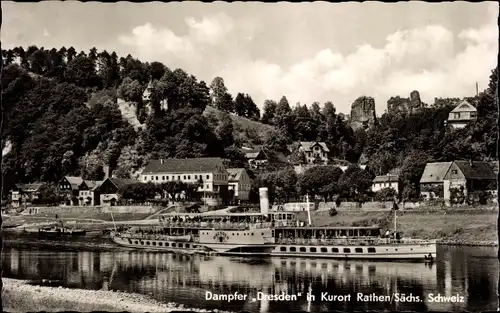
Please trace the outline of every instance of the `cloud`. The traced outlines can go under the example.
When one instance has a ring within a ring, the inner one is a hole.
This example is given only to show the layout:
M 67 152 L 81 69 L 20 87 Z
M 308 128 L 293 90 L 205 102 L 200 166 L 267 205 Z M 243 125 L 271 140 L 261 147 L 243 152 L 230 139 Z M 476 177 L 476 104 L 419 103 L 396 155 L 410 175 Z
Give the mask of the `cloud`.
M 118 38 L 122 44 L 136 49 L 139 58 L 149 60 L 155 59 L 164 62 L 170 67 L 182 67 L 208 83 L 216 76 L 222 76 L 228 89 L 234 96 L 237 92 L 249 93 L 260 107 L 266 98 L 277 100 L 285 94 L 292 105 L 297 102 L 310 104 L 316 101 L 323 103 L 331 100 L 340 112 L 349 112 L 351 103 L 359 96 L 365 95 L 375 97 L 378 115 L 384 112 L 388 97 L 399 95 L 407 98 L 412 90 L 418 90 L 423 101 L 432 104 L 434 97 L 462 97 L 474 94 L 476 82 L 485 89 L 491 70 L 497 65 L 498 39 L 498 29 L 495 23 L 478 28 L 467 29 L 455 34 L 441 25 L 436 24 L 414 29 L 402 29 L 386 36 L 385 43 L 378 47 L 363 42 L 348 54 L 324 47 L 308 57 L 284 65 L 279 60 L 273 60 L 270 55 L 281 47 L 264 46 L 258 58 L 247 51 L 250 44 L 258 39 L 259 34 L 254 24 L 246 22 L 245 27 L 240 27 L 224 13 L 205 17 L 200 20 L 185 18 L 188 34 L 181 36 L 166 28 L 156 28 L 149 23 L 133 29 L 131 34 Z

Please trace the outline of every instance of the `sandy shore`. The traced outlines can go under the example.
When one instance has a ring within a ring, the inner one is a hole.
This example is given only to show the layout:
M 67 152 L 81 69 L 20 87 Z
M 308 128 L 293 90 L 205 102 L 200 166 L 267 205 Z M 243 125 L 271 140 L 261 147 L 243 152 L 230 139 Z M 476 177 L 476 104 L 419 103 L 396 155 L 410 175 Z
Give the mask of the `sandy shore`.
M 131 294 L 122 292 L 110 291 L 102 291 L 48 287 L 31 285 L 26 281 L 13 279 L 3 278 L 2 301 L 4 312 L 34 312 L 45 311 L 49 312 L 62 311 L 72 311 L 81 312 L 102 311 L 117 312 L 121 311 L 134 312 L 165 312 L 180 311 L 211 312 L 206 310 L 198 309 L 191 309 L 171 303 L 165 304 L 138 294 Z

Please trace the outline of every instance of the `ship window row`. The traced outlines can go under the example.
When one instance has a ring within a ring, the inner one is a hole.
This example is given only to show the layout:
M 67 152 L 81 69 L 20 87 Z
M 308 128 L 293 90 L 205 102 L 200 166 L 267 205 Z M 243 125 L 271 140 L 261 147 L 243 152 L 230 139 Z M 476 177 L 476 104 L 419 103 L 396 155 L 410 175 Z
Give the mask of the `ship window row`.
M 176 243 L 150 241 L 146 241 L 138 240 L 133 241 L 130 239 L 128 240 L 130 244 L 142 245 L 151 246 L 170 247 L 177 248 L 196 248 L 196 245 L 191 246 L 190 244 Z
M 340 253 L 340 252 L 339 248 L 330 248 L 323 247 L 318 250 L 318 248 L 314 247 L 309 247 L 309 251 L 308 252 L 306 247 L 299 247 L 299 252 L 306 252 L 315 253 L 319 252 L 324 253 Z M 372 247 L 370 247 L 366 249 L 368 253 L 376 253 L 376 249 Z M 354 252 L 357 253 L 364 253 L 363 248 L 354 248 Z M 289 247 L 289 252 L 297 252 L 297 247 Z M 351 253 L 351 248 L 343 248 L 343 253 Z M 281 252 L 287 252 L 287 247 L 283 246 L 279 248 Z
M 252 233 L 243 233 L 243 235 L 254 236 L 254 235 L 253 231 Z M 207 235 L 210 233 L 206 232 L 201 232 L 202 235 Z M 235 236 L 235 233 L 232 233 L 232 236 Z M 237 236 L 239 236 L 239 233 L 236 233 Z M 263 237 L 264 235 L 264 233 L 260 233 L 262 234 Z
M 191 180 L 193 176 L 195 180 L 196 179 L 202 179 L 204 175 L 176 175 L 168 176 L 162 175 L 164 176 L 150 176 L 150 181 L 156 180 L 156 181 L 160 180 L 164 181 L 175 180 L 181 180 L 181 176 L 183 180 Z M 221 175 L 215 174 L 215 178 L 218 179 L 225 179 L 224 175 Z M 206 179 L 210 179 L 210 175 L 205 175 Z M 147 180 L 147 176 L 144 176 L 144 179 Z

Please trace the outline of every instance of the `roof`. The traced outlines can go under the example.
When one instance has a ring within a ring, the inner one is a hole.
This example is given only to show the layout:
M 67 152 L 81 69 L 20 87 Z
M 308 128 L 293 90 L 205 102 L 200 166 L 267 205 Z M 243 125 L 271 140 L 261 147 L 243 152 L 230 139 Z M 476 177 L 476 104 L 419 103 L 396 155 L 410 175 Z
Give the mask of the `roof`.
M 134 184 L 139 183 L 139 181 L 131 179 L 115 178 L 110 178 L 106 179 L 108 180 L 114 184 L 118 189 L 124 186 Z
M 39 188 L 43 185 L 45 185 L 42 183 L 31 183 L 27 184 L 15 184 L 16 187 L 21 190 L 26 191 L 38 191 Z
M 170 159 L 150 160 L 141 174 L 170 173 L 187 173 L 210 172 L 217 170 L 219 168 L 223 168 L 223 160 L 220 158 L 188 158 L 184 159 Z
M 82 184 L 84 180 L 80 177 L 66 176 L 63 178 L 66 179 L 71 185 L 72 189 L 77 190 L 81 184 Z
M 85 183 L 89 189 L 93 189 L 95 188 L 103 182 L 103 181 L 86 180 L 84 180 Z
M 393 175 L 387 174 L 388 175 L 383 175 L 377 176 L 373 179 L 373 183 L 384 182 L 397 182 L 399 181 L 399 177 L 397 175 Z
M 242 175 L 245 170 L 244 168 L 230 168 L 226 170 L 229 174 L 228 180 L 231 181 L 238 181 L 240 180 Z
M 446 174 L 452 163 L 453 162 L 436 162 L 432 163 L 427 163 L 425 167 L 424 171 L 420 180 L 420 183 L 439 183 L 443 182 L 443 180 Z
M 454 162 L 459 168 L 467 179 L 483 179 L 492 180 L 497 178 L 493 168 L 488 162 L 472 161 L 473 162 L 460 160 Z
M 311 151 L 313 146 L 317 145 L 320 145 L 324 151 L 328 152 L 330 151 L 325 142 L 300 142 L 300 144 L 306 152 L 307 151 Z
M 472 112 L 470 111 L 476 112 L 477 110 L 474 106 L 467 101 L 465 100 L 461 101 L 450 113 L 461 112 Z
M 247 152 L 246 154 L 245 152 L 245 157 L 248 159 L 252 159 L 257 158 L 260 153 L 261 152 Z

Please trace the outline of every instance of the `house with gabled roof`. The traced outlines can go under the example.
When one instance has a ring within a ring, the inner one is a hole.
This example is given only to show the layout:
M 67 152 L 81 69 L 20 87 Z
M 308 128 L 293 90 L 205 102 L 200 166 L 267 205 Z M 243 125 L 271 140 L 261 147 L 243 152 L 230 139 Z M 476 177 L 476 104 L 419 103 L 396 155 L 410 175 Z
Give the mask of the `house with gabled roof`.
M 471 104 L 467 100 L 463 100 L 450 112 L 446 123 L 452 127 L 456 129 L 463 128 L 469 123 L 477 119 L 477 109 Z
M 494 171 L 493 167 L 487 162 L 459 160 L 451 162 L 441 162 L 427 163 L 420 181 L 420 193 L 425 199 L 442 198 L 445 200 L 450 200 L 451 190 L 455 188 L 464 190 L 464 197 L 471 193 L 496 189 L 496 180 L 497 176 Z
M 427 163 L 425 167 L 422 175 L 420 181 L 420 193 L 423 198 L 429 200 L 429 199 L 442 198 L 444 195 L 444 178 L 452 162 L 434 162 L 432 163 Z
M 229 192 L 233 194 L 234 200 L 235 202 L 239 203 L 239 201 L 248 201 L 251 187 L 251 180 L 245 168 L 227 168 L 228 176 L 228 188 Z
M 120 199 L 120 190 L 124 187 L 130 185 L 139 183 L 139 181 L 131 179 L 127 179 L 111 177 L 106 179 L 99 185 L 94 188 L 93 191 L 95 195 L 98 195 L 99 199 L 100 205 L 105 206 L 115 206 Z
M 380 175 L 375 177 L 372 182 L 372 190 L 373 192 L 377 192 L 383 189 L 387 188 L 391 188 L 395 190 L 397 195 L 399 191 L 399 176 L 397 175 L 385 174 L 387 175 Z
M 75 206 L 79 206 L 79 199 L 78 201 L 79 193 L 79 187 L 84 181 L 82 177 L 68 176 L 64 176 L 59 182 L 58 186 L 59 192 L 64 199 L 64 205 Z
M 329 149 L 325 142 L 299 142 L 292 145 L 288 148 L 292 154 L 303 153 L 304 157 L 307 164 L 324 164 L 324 165 L 328 164 L 330 150 Z
M 39 198 L 40 193 L 40 189 L 45 183 L 31 183 L 29 184 L 15 184 L 10 192 L 11 200 L 11 205 L 14 207 L 19 207 L 23 205 L 27 205 L 31 204 Z
M 270 162 L 270 157 L 264 149 L 257 149 L 245 147 L 243 147 L 241 151 L 243 152 L 248 163 L 250 168 L 256 169 Z
M 450 194 L 452 189 L 463 189 L 465 197 L 478 192 L 492 190 L 496 190 L 497 176 L 489 162 L 458 160 L 454 162 L 453 161 L 444 177 L 444 200 L 450 199 Z
M 100 199 L 99 194 L 95 192 L 95 189 L 104 181 L 83 180 L 83 182 L 79 185 L 78 190 L 79 194 L 78 198 L 80 207 L 81 206 L 91 206 L 100 205 Z
M 164 159 L 150 160 L 140 175 L 141 182 L 164 183 L 174 181 L 180 181 L 187 184 L 196 184 L 200 187 L 196 190 L 207 205 L 217 205 L 227 200 L 228 184 L 228 175 L 222 158 L 187 158 L 185 159 Z

